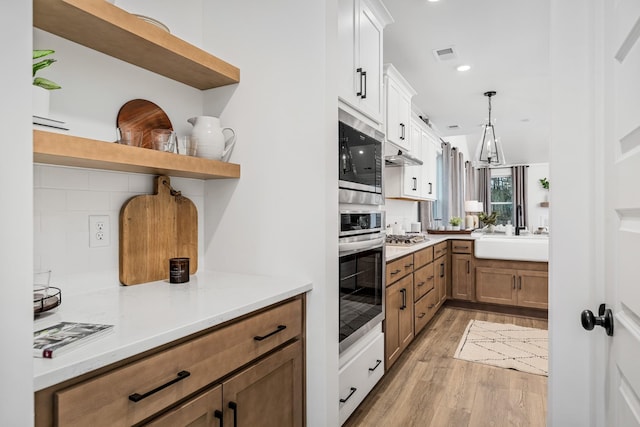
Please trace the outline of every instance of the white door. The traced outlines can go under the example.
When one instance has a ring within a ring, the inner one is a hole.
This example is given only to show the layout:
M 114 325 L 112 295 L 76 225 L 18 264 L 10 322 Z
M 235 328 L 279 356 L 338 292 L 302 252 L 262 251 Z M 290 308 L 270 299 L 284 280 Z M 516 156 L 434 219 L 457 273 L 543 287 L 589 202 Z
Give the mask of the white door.
M 605 187 L 605 218 L 608 229 L 605 235 L 605 299 L 614 316 L 614 336 L 606 340 L 608 348 L 605 357 L 604 405 L 607 426 L 627 427 L 640 425 L 640 270 L 638 266 L 640 259 L 640 41 L 640 2 L 636 0 L 613 0 L 604 2 L 604 83 Z

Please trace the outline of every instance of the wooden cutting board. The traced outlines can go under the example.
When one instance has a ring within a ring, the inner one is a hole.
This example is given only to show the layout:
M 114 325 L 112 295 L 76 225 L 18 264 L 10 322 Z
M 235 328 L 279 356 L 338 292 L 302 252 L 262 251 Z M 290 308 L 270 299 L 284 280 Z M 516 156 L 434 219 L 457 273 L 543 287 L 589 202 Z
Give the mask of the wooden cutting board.
M 198 233 L 197 210 L 194 204 L 186 197 L 171 194 L 170 179 L 165 176 L 157 176 L 155 180 L 155 194 L 136 196 L 127 201 L 122 207 L 120 214 L 119 265 L 120 282 L 125 285 L 132 285 L 165 279 L 169 279 L 169 259 L 176 257 L 190 257 L 190 274 L 197 272 L 198 252 Z
M 138 99 L 127 101 L 120 109 L 117 116 L 117 127 L 124 129 L 135 129 L 143 131 L 142 148 L 153 148 L 151 132 L 154 129 L 168 129 L 173 130 L 172 124 L 166 113 L 157 105 L 148 100 Z

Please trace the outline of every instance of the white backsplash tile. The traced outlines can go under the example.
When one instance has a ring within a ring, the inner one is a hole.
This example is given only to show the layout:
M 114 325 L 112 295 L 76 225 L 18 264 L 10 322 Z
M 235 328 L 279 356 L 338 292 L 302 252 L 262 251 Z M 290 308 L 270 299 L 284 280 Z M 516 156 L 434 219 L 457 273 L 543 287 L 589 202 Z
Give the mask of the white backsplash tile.
M 154 185 L 154 175 L 136 174 L 129 174 L 129 186 L 128 190 L 130 193 L 149 194 L 153 193 Z
M 106 211 L 110 210 L 110 196 L 108 192 L 100 191 L 85 191 L 67 191 L 67 211 Z
M 93 191 L 120 191 L 127 192 L 129 189 L 129 174 L 123 173 L 100 171 L 89 171 L 89 188 Z
M 58 166 L 51 166 L 41 165 L 36 167 L 41 168 L 40 175 L 40 188 L 48 188 L 84 190 L 89 189 L 89 170 L 74 168 L 69 168 Z
M 51 189 L 42 189 L 36 188 L 34 191 L 34 213 L 49 212 L 57 212 L 66 211 L 66 199 L 67 195 L 65 190 Z

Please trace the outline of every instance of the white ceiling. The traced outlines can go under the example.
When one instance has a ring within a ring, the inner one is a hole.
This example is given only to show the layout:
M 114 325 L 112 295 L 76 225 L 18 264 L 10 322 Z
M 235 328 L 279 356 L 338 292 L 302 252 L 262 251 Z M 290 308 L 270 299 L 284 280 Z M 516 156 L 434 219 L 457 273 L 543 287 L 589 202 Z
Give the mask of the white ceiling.
M 495 124 L 496 136 L 503 142 L 505 155 L 508 164 L 548 162 L 548 146 L 550 127 L 549 0 L 441 0 L 435 3 L 424 0 L 383 0 L 395 21 L 384 29 L 384 63 L 392 62 L 419 94 L 413 98 L 413 104 L 428 116 L 442 136 L 467 135 L 470 153 L 474 153 L 480 137 L 480 126 L 488 120 L 488 99 L 482 94 L 493 89 L 498 94 L 492 98 L 492 120 Z M 431 51 L 451 46 L 457 51 L 457 60 L 437 61 Z M 462 73 L 455 69 L 462 64 L 470 64 L 471 70 Z M 461 129 L 449 130 L 448 125 L 458 125 Z

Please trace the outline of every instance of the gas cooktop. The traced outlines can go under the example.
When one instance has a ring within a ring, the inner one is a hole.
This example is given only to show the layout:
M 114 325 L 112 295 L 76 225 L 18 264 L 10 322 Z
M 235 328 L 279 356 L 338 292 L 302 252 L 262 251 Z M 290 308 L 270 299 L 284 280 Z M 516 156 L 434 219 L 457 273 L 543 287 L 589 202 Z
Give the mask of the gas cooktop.
M 420 234 L 406 234 L 404 235 L 390 235 L 386 236 L 386 244 L 394 246 L 410 246 L 416 244 L 421 243 L 428 240 L 424 235 Z

